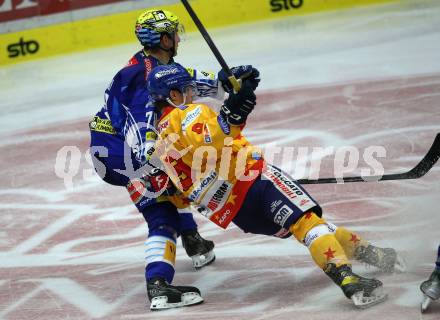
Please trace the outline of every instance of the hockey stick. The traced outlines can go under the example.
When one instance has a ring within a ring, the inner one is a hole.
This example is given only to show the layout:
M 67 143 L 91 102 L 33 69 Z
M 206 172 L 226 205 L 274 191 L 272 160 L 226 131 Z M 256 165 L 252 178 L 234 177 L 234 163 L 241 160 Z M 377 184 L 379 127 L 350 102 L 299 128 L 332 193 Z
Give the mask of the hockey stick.
M 181 0 L 182 3 L 190 16 L 196 25 L 198 29 L 202 35 L 219 63 L 228 76 L 228 78 L 235 92 L 237 92 L 240 90 L 241 84 L 235 77 L 232 73 L 226 62 L 214 43 L 203 25 L 190 5 L 187 0 Z
M 431 147 L 427 153 L 424 157 L 415 167 L 410 170 L 406 172 L 399 173 L 393 174 L 386 174 L 382 176 L 368 176 L 364 177 L 358 176 L 354 177 L 334 178 L 306 179 L 301 179 L 297 180 L 298 183 L 303 184 L 323 184 L 332 183 L 359 182 L 382 181 L 391 180 L 412 179 L 416 179 L 421 177 L 425 175 L 434 165 L 440 157 L 440 132 L 436 137 Z

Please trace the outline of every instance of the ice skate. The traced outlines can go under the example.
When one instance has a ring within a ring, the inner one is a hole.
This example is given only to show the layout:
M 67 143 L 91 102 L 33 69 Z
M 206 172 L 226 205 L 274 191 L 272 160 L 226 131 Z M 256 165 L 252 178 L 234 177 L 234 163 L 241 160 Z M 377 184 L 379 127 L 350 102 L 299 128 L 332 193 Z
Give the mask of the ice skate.
M 199 304 L 203 302 L 200 292 L 196 287 L 186 286 L 173 286 L 168 284 L 164 279 L 160 278 L 156 278 L 147 282 L 147 291 L 148 297 L 151 303 L 149 308 L 152 310 L 162 310 L 181 307 L 194 305 Z
M 207 240 L 201 237 L 197 230 L 188 232 L 182 233 L 181 237 L 183 246 L 188 256 L 192 259 L 193 265 L 195 269 L 200 269 L 205 266 L 211 264 L 215 259 L 215 255 L 213 250 L 214 246 L 213 241 Z
M 426 311 L 431 301 L 436 300 L 440 298 L 440 270 L 435 269 L 432 273 L 428 280 L 424 281 L 420 286 L 420 288 L 423 294 L 424 294 L 423 299 L 421 305 L 421 311 L 422 313 Z
M 395 272 L 406 272 L 406 264 L 402 257 L 400 257 L 394 249 L 390 248 L 382 248 L 374 246 L 370 244 L 366 246 L 360 246 L 356 249 L 355 254 L 355 259 L 363 262 L 369 265 L 375 266 L 384 272 L 390 273 Z
M 329 263 L 324 271 L 342 290 L 346 297 L 352 300 L 355 306 L 362 309 L 367 308 L 380 303 L 386 300 L 387 296 L 383 291 L 382 282 L 376 279 L 370 279 L 362 277 L 353 273 L 349 265 L 343 265 L 339 267 L 332 263 Z

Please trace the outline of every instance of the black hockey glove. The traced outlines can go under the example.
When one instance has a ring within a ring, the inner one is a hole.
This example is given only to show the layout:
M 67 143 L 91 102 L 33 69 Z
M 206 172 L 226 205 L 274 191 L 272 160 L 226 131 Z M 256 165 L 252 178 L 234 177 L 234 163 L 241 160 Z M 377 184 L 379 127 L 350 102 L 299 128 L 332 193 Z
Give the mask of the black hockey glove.
M 220 113 L 223 118 L 226 119 L 229 124 L 233 126 L 239 126 L 245 123 L 249 114 L 251 113 L 254 108 L 256 104 L 256 96 L 254 92 L 254 86 L 252 82 L 253 81 L 245 80 L 242 84 L 241 90 L 237 93 L 231 92 L 221 108 Z
M 242 81 L 246 80 L 250 81 L 254 90 L 257 88 L 260 81 L 259 75 L 260 75 L 259 71 L 251 65 L 242 65 L 244 66 L 239 66 L 231 68 L 232 73 L 236 79 L 241 79 Z M 227 93 L 233 92 L 233 88 L 231 84 L 225 71 L 222 69 L 218 74 L 218 80 L 220 81 L 223 88 Z

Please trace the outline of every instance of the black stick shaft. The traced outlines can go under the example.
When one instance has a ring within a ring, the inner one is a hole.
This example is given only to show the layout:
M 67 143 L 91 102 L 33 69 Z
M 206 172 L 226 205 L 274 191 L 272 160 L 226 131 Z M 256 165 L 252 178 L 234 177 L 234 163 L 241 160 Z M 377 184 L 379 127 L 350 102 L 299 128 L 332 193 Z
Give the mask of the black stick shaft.
M 187 0 L 180 0 L 184 6 L 200 32 L 224 71 L 226 72 L 231 83 L 234 89 L 234 90 L 238 92 L 240 88 L 240 84 L 237 80 L 233 75 L 229 67 L 221 54 L 203 25 Z
M 392 174 L 388 174 L 381 176 L 368 176 L 364 177 L 358 176 L 354 177 L 334 178 L 306 179 L 301 179 L 297 180 L 298 183 L 303 184 L 324 184 L 337 183 L 360 182 L 387 181 L 394 180 L 411 179 L 415 179 L 419 178 L 423 176 L 433 167 L 440 157 L 440 134 L 437 135 L 431 147 L 424 157 L 415 167 L 410 170 L 406 172 Z

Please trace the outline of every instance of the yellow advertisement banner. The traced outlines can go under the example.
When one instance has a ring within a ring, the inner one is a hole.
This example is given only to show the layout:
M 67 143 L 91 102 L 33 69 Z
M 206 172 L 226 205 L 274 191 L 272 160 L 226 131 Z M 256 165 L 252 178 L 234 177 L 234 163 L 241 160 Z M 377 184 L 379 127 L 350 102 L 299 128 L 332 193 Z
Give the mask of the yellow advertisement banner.
M 67 53 L 137 41 L 134 32 L 134 24 L 138 16 L 143 10 L 137 10 L 128 12 L 86 19 L 4 34 L 0 34 L 0 65 L 4 65 Z M 309 14 L 324 11 L 335 10 L 368 5 L 400 1 L 398 0 L 195 0 L 190 2 L 205 27 L 211 28 L 288 16 Z M 196 27 L 180 2 L 172 5 L 167 5 L 160 8 L 172 11 L 177 14 L 188 32 L 196 31 Z

